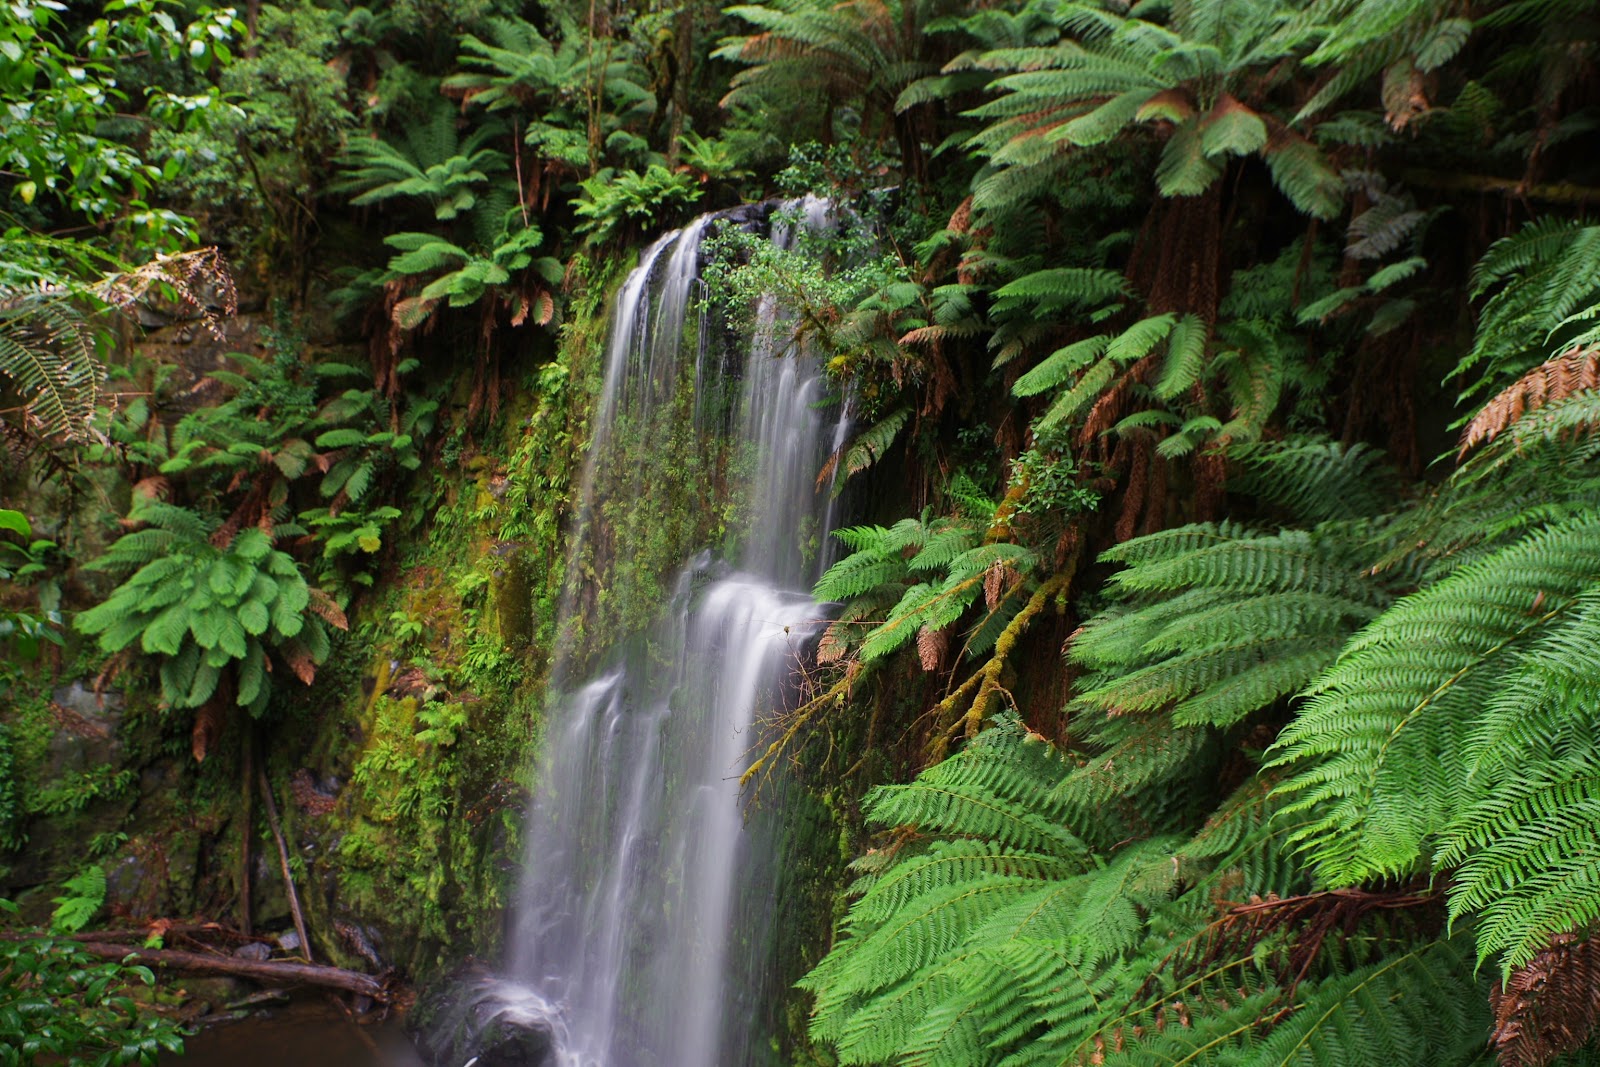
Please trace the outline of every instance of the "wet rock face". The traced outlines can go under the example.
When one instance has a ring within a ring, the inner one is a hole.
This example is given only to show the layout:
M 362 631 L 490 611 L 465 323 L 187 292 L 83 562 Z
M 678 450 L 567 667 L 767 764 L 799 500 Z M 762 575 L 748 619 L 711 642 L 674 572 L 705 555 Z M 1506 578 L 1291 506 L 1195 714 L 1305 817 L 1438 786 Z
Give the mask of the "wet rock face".
M 84 772 L 117 762 L 121 754 L 121 745 L 116 736 L 123 703 L 121 696 L 113 693 L 96 694 L 84 681 L 75 681 L 52 691 L 51 700 L 57 728 L 49 743 L 44 777 L 51 781 L 72 772 Z

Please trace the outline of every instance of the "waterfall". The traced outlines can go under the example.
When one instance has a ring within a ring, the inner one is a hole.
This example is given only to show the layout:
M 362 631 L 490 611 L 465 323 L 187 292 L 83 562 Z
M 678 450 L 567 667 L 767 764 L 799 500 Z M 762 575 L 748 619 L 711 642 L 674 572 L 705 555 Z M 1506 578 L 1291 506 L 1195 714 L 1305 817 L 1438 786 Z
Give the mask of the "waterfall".
M 807 592 L 820 571 L 829 515 L 827 490 L 815 486 L 818 471 L 845 431 L 838 407 L 824 404 L 824 381 L 815 360 L 783 349 L 782 311 L 764 298 L 746 337 L 728 338 L 699 311 L 701 244 L 718 217 L 709 215 L 651 245 L 619 292 L 607 348 L 603 384 L 584 473 L 553 675 L 558 692 L 548 716 L 503 1001 L 550 1030 L 553 1062 L 569 1067 L 745 1067 L 755 1056 L 752 1020 L 773 962 L 763 958 L 775 859 L 749 821 L 737 780 L 760 738 L 759 715 L 779 707 L 821 614 Z M 599 650 L 584 629 L 607 610 L 616 619 L 621 583 L 650 584 L 634 567 L 646 538 L 658 547 L 664 537 L 681 563 L 666 610 L 640 639 Z M 722 553 L 691 541 L 697 526 L 666 514 L 709 484 L 729 522 Z M 779 245 L 794 241 L 793 217 L 809 228 L 827 225 L 827 204 L 809 197 L 771 213 L 768 236 Z

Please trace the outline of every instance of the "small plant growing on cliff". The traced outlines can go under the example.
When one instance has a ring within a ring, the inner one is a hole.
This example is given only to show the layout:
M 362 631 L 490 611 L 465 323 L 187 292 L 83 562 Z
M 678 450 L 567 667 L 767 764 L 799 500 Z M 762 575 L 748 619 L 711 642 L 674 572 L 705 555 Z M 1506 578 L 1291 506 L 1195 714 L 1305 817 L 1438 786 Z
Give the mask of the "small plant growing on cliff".
M 598 245 L 627 232 L 640 232 L 671 217 L 700 198 L 701 190 L 690 175 L 671 171 L 656 163 L 642 172 L 605 170 L 580 183 L 583 192 L 573 209 L 586 220 L 577 228 Z
M 59 601 L 59 591 L 52 582 L 41 589 L 38 598 L 42 616 L 9 607 L 0 607 L 0 642 L 8 644 L 15 653 L 26 660 L 36 657 L 42 640 L 59 645 L 61 638 L 54 627 L 61 622 L 56 607 Z M 48 570 L 42 558 L 55 547 L 54 542 L 32 538 L 32 527 L 23 514 L 17 511 L 0 508 L 0 534 L 8 531 L 18 536 L 17 542 L 0 537 L 0 582 L 22 585 L 37 578 Z

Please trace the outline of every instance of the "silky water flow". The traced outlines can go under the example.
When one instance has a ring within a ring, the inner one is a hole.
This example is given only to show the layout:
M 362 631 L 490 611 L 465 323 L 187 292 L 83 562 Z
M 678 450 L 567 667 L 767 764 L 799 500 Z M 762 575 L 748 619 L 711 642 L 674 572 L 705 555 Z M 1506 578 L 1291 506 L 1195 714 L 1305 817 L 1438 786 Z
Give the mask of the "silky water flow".
M 791 349 L 779 309 L 764 298 L 744 336 L 729 338 L 700 309 L 702 241 L 719 223 L 709 215 L 649 247 L 619 293 L 607 350 L 604 383 L 584 477 L 560 632 L 578 633 L 586 601 L 579 559 L 606 520 L 596 472 L 621 459 L 618 441 L 629 427 L 645 429 L 688 407 L 698 435 L 722 441 L 743 521 L 725 560 L 700 547 L 679 575 L 669 605 L 644 642 L 581 658 L 572 638 L 557 649 L 553 683 L 563 695 L 552 703 L 527 838 L 526 864 L 505 980 L 497 983 L 498 1012 L 549 1032 L 548 1061 L 561 1067 L 748 1067 L 759 1053 L 756 1019 L 772 984 L 769 934 L 777 855 L 748 816 L 737 778 L 762 743 L 759 717 L 779 706 L 821 617 L 808 591 L 819 573 L 831 518 L 828 487 L 817 488 L 818 471 L 846 430 L 838 406 L 825 404 L 823 376 L 815 360 Z M 770 241 L 788 245 L 797 229 L 829 225 L 827 203 L 810 198 L 781 205 L 766 224 Z M 648 503 L 665 488 L 651 474 L 609 489 Z M 570 682 L 579 659 L 602 664 L 596 677 Z M 612 530 L 614 558 L 626 560 L 632 547 Z M 693 404 L 674 406 L 675 392 L 693 381 Z

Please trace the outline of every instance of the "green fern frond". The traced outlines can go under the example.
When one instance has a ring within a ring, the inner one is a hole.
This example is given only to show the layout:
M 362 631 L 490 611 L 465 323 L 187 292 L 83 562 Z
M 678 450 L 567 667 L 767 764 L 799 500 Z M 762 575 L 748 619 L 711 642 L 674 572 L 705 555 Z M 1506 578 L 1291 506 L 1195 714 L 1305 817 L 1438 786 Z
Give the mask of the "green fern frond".
M 1474 270 L 1474 296 L 1492 294 L 1484 305 L 1471 351 L 1461 359 L 1451 374 L 1464 382 L 1463 397 L 1497 392 L 1510 382 L 1569 348 L 1582 329 L 1581 324 L 1600 304 L 1600 228 L 1565 220 L 1545 220 L 1528 224 L 1517 233 L 1495 243 Z
M 1314 524 L 1325 521 L 1375 517 L 1390 508 L 1397 492 L 1396 478 L 1379 451 L 1360 443 L 1350 446 L 1325 438 L 1295 438 L 1268 445 L 1239 445 L 1229 450 L 1229 457 L 1240 469 L 1229 488 L 1280 507 L 1300 522 Z
M 1590 746 L 1578 756 L 1529 763 L 1519 774 L 1497 782 L 1490 794 L 1460 815 L 1443 836 L 1436 866 L 1454 872 L 1448 895 L 1453 920 L 1472 915 L 1480 962 L 1500 956 L 1502 980 L 1547 947 L 1553 935 L 1587 926 L 1600 915 L 1600 858 L 1594 855 L 1593 844 L 1600 829 L 1600 755 Z
M 1462 802 L 1466 735 L 1473 717 L 1496 685 L 1513 653 L 1546 632 L 1572 609 L 1579 594 L 1600 577 L 1600 517 L 1588 515 L 1540 531 L 1485 556 L 1397 604 L 1353 638 L 1337 662 L 1307 691 L 1311 701 L 1279 738 L 1271 765 L 1289 768 L 1294 776 L 1282 786 L 1289 813 L 1307 813 L 1312 821 L 1295 835 L 1295 842 L 1326 881 L 1338 885 L 1414 871 L 1430 838 L 1442 831 Z
M 24 399 L 27 411 L 45 436 L 59 436 L 71 440 L 87 440 L 93 437 L 92 425 L 104 369 L 95 357 L 93 337 L 87 318 L 71 303 L 69 293 L 50 291 L 14 293 L 0 290 L 0 378 L 8 379 Z
M 842 490 L 845 480 L 870 468 L 884 456 L 910 418 L 911 411 L 910 407 L 901 407 L 881 419 L 871 427 L 858 434 L 845 452 L 841 463 L 845 477 L 835 481 L 835 494 Z
M 1483 1036 L 1489 1024 L 1485 989 L 1473 979 L 1465 955 L 1453 941 L 1441 941 L 1376 961 L 1346 974 L 1298 988 L 1293 1011 L 1261 1038 L 1262 1003 L 1246 1001 L 1219 1014 L 1204 1014 L 1190 1027 L 1170 1026 L 1136 1040 L 1128 1050 L 1105 1057 L 1107 1066 L 1140 1067 L 1186 1063 L 1227 1064 L 1243 1067 L 1321 1067 L 1326 1064 L 1421 1063 L 1466 1067 L 1483 1061 Z

